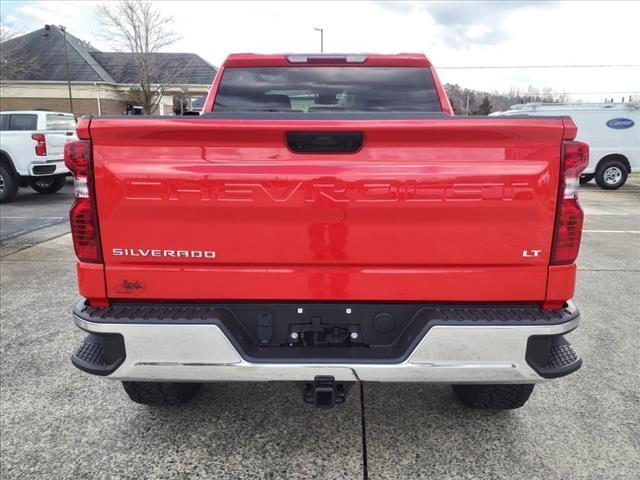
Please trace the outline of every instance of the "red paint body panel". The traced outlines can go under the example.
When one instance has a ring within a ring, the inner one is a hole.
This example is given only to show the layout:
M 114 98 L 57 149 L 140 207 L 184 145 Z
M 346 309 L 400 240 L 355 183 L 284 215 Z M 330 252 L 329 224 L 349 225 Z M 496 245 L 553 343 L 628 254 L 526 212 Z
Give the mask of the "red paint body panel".
M 299 300 L 320 301 L 343 300 L 374 301 L 425 301 L 488 302 L 493 301 L 518 302 L 544 299 L 547 271 L 545 267 L 534 267 L 526 269 L 511 267 L 448 268 L 324 266 L 264 266 L 178 267 L 145 265 L 134 270 L 129 266 L 116 266 L 107 268 L 107 282 L 110 287 L 109 296 L 115 298 L 194 300 Z M 125 280 L 130 282 L 134 279 L 143 278 L 140 291 L 123 292 L 121 286 Z
M 78 264 L 80 293 L 98 304 L 110 299 L 177 301 L 202 300 L 313 300 L 474 302 L 536 302 L 555 309 L 574 294 L 575 265 L 549 267 L 560 188 L 562 140 L 575 138 L 576 128 L 571 120 L 558 118 L 438 117 L 417 120 L 241 119 L 193 117 L 143 118 L 81 120 L 78 137 L 92 140 L 94 181 L 104 265 Z M 356 153 L 295 153 L 287 147 L 286 133 L 297 132 L 363 132 L 363 145 Z M 371 55 L 360 66 L 424 67 L 431 70 L 443 112 L 454 114 L 433 66 L 423 54 Z M 214 80 L 202 111 L 211 112 L 225 68 L 292 65 L 285 55 L 230 55 Z M 346 65 L 324 60 L 320 66 Z
M 447 95 L 445 90 L 434 67 L 430 67 L 430 71 L 434 82 L 434 85 L 440 101 L 442 111 L 450 115 L 454 115 L 454 112 Z
M 77 276 L 80 295 L 91 300 L 106 300 L 107 296 L 105 285 L 105 270 L 103 264 L 87 263 L 77 261 Z
M 577 269 L 575 264 L 570 265 L 554 266 L 549 267 L 548 283 L 547 287 L 546 300 L 550 302 L 563 302 L 573 297 L 575 290 L 576 271 Z
M 355 154 L 297 154 L 286 148 L 285 132 L 301 130 L 301 123 L 290 120 L 223 120 L 187 117 L 162 119 L 94 119 L 91 124 L 96 192 L 109 298 L 198 299 L 290 299 L 466 301 L 544 301 L 556 205 L 563 124 L 559 119 L 452 118 L 448 119 L 364 121 L 304 121 L 304 131 L 364 131 L 364 147 Z M 115 256 L 112 249 L 151 250 L 216 251 L 216 259 Z M 124 280 L 144 285 L 134 292 L 121 288 Z M 523 257 L 524 250 L 540 250 L 538 257 Z
M 76 132 L 78 139 L 83 140 L 90 140 L 90 134 L 89 127 L 90 129 L 91 118 L 86 117 L 82 117 L 77 123 L 76 128 Z
M 267 67 L 290 66 L 293 64 L 286 57 L 304 55 L 306 54 L 261 54 L 245 53 L 243 54 L 232 54 L 227 57 L 223 65 L 228 68 L 245 67 Z M 365 54 L 366 60 L 361 63 L 356 64 L 360 66 L 370 66 L 423 67 L 427 68 L 432 65 L 424 54 L 408 53 L 402 54 L 390 54 L 386 55 L 378 54 Z M 325 57 L 331 57 L 338 58 L 349 54 L 326 54 Z M 346 65 L 342 62 L 333 63 L 327 62 L 323 65 L 337 66 Z M 296 66 L 305 66 L 305 63 L 295 63 Z M 314 54 L 307 54 L 311 57 L 320 55 Z

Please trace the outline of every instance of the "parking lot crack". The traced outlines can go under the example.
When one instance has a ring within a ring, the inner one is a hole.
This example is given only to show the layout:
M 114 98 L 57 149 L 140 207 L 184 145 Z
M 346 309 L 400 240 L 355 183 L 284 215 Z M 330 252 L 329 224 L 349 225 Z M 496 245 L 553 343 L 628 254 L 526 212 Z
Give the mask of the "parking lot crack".
M 361 417 L 361 424 L 362 444 L 363 466 L 363 479 L 368 480 L 368 467 L 367 448 L 366 425 L 365 411 L 364 390 L 364 382 L 359 382 L 360 390 Z

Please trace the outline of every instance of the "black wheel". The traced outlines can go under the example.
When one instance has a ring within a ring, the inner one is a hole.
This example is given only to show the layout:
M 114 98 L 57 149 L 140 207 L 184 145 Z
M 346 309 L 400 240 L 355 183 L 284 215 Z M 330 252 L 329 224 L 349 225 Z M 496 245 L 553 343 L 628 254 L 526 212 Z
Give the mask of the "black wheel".
M 56 176 L 47 176 L 33 179 L 30 184 L 32 189 L 39 193 L 46 194 L 52 194 L 57 192 L 63 188 L 65 184 L 65 175 L 58 175 Z
M 14 199 L 17 194 L 19 186 L 16 178 L 14 174 L 8 169 L 4 166 L 0 164 L 0 203 L 10 202 Z
M 628 171 L 624 163 L 619 160 L 612 159 L 610 160 L 604 160 L 599 164 L 595 175 L 596 182 L 602 189 L 614 190 L 619 188 L 625 184 L 628 175 Z
M 458 399 L 466 406 L 471 408 L 497 410 L 506 410 L 519 408 L 523 406 L 529 398 L 534 388 L 534 384 L 488 384 L 486 385 L 452 385 L 454 391 Z
M 594 179 L 595 175 L 596 174 L 585 174 L 580 176 L 579 181 L 580 184 L 586 184 L 590 182 Z
M 131 382 L 126 381 L 122 382 L 124 389 L 132 401 L 141 404 L 159 406 L 178 406 L 186 403 L 193 399 L 201 388 L 201 383 L 152 382 Z

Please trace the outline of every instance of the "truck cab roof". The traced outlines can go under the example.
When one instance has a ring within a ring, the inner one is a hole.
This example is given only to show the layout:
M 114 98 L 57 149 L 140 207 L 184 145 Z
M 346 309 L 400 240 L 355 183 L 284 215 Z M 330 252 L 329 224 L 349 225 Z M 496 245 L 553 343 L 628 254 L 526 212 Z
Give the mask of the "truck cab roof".
M 13 111 L 4 111 L 0 112 L 2 114 L 26 114 L 47 115 L 73 116 L 73 114 L 66 112 L 62 112 L 43 110 L 17 110 Z
M 411 67 L 429 67 L 433 65 L 424 54 L 418 53 L 383 54 L 353 53 L 318 54 L 314 53 L 268 54 L 242 53 L 238 54 L 231 54 L 226 58 L 223 67 L 254 67 L 304 65 L 330 65 L 359 64 L 363 66 L 388 66 Z

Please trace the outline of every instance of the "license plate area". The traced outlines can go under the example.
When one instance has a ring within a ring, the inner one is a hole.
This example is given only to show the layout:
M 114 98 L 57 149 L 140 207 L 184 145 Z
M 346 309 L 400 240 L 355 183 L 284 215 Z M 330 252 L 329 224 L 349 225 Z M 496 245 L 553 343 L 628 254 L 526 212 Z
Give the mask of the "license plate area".
M 343 324 L 323 322 L 321 316 L 311 316 L 311 323 L 299 323 L 290 325 L 287 337 L 289 345 L 298 345 L 311 348 L 324 346 L 345 347 L 349 347 L 355 345 L 362 345 L 362 336 L 360 324 L 354 323 Z

